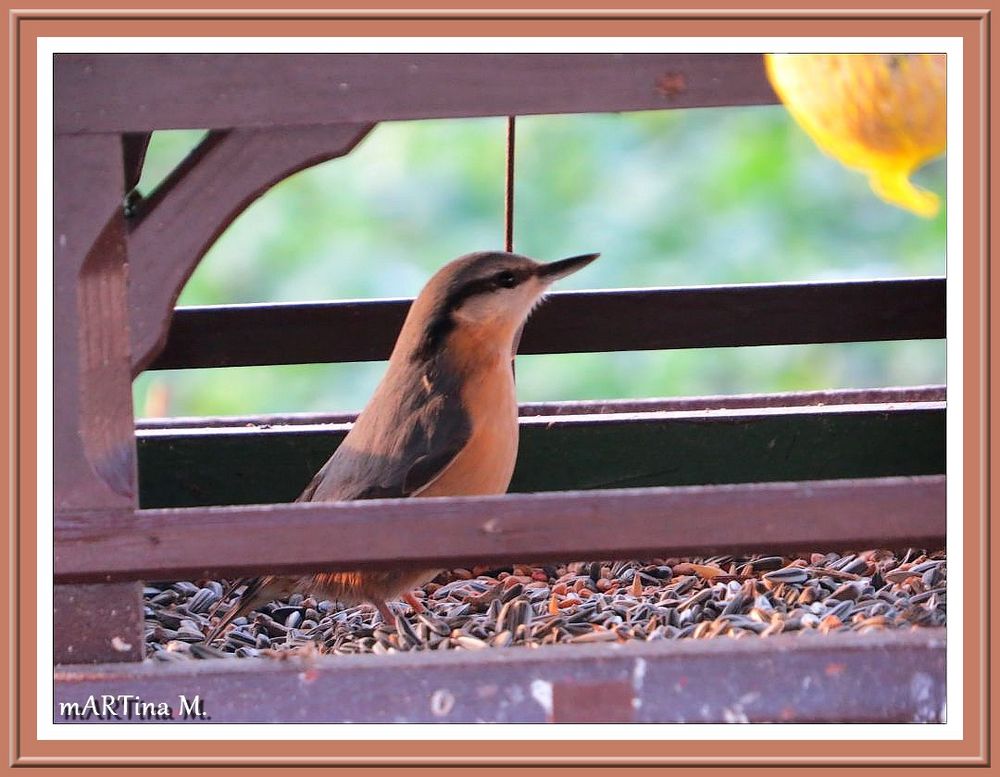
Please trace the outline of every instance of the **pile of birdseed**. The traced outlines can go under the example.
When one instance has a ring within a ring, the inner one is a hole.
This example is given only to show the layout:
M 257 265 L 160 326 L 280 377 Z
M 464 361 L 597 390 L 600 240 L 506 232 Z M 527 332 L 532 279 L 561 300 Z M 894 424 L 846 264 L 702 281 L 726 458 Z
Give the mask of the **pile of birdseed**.
M 215 580 L 153 584 L 145 587 L 145 655 L 158 660 L 263 656 L 281 658 L 298 652 L 344 654 L 384 654 L 410 650 L 476 650 L 494 647 L 645 640 L 767 637 L 787 631 L 806 637 L 839 631 L 874 632 L 885 629 L 943 626 L 946 621 L 946 553 L 909 549 L 898 554 L 887 550 L 871 550 L 848 555 L 814 553 L 806 557 L 767 556 L 653 559 L 649 561 L 577 562 L 559 565 L 488 567 L 448 570 L 416 592 L 425 612 L 415 614 L 407 604 L 390 603 L 400 617 L 395 624 L 384 624 L 371 605 L 347 607 L 297 594 L 240 619 L 210 647 L 202 643 L 207 632 L 238 598 L 223 602 L 214 616 L 208 616 L 232 586 Z

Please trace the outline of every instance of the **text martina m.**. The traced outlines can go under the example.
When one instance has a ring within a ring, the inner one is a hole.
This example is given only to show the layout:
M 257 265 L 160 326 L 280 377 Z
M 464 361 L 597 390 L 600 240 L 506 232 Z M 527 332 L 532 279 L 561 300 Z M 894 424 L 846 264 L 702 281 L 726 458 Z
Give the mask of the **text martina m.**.
M 176 704 L 172 706 L 168 701 L 147 701 L 136 695 L 128 694 L 112 695 L 89 695 L 83 702 L 59 702 L 59 717 L 64 721 L 81 720 L 205 720 L 209 718 L 204 708 L 204 703 L 199 694 L 189 698 L 182 694 L 178 695 Z

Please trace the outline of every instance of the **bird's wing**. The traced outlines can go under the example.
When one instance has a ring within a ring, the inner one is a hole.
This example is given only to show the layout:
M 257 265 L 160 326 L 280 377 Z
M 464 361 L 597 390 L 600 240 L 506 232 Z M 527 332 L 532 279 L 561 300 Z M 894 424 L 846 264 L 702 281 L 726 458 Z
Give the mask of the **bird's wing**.
M 369 406 L 334 453 L 301 494 L 297 501 L 335 501 L 408 497 L 418 492 L 444 470 L 466 446 L 471 435 L 471 425 L 466 411 L 457 397 L 457 388 L 439 375 L 429 390 L 419 386 L 394 389 L 392 402 L 380 402 L 381 415 L 374 414 Z
M 463 432 L 447 436 L 439 428 L 432 445 L 421 439 L 411 440 L 403 449 L 399 462 L 379 467 L 377 462 L 363 461 L 369 457 L 353 457 L 348 448 L 340 458 L 335 454 L 313 479 L 296 501 L 336 501 L 409 497 L 418 492 L 445 470 L 466 445 L 469 436 Z
M 429 484 L 448 467 L 465 446 L 467 440 L 463 439 L 450 448 L 419 457 L 408 470 L 404 478 L 403 487 L 403 496 L 413 495 Z

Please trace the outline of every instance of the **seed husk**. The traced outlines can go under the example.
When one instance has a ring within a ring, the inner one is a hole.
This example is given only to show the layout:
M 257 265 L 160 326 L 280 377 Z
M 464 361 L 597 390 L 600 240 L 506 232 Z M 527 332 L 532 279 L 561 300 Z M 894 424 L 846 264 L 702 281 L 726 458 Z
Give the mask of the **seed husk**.
M 495 647 L 536 648 L 548 644 L 677 639 L 744 639 L 800 631 L 816 638 L 842 629 L 867 634 L 894 628 L 918 628 L 944 625 L 947 613 L 946 560 L 943 552 L 876 550 L 851 554 L 813 553 L 802 556 L 716 556 L 705 558 L 591 561 L 543 566 L 524 564 L 501 567 L 476 566 L 458 574 L 447 572 L 418 593 L 427 611 L 383 625 L 370 604 L 353 605 L 310 597 L 301 592 L 236 621 L 208 652 L 199 650 L 205 633 L 236 604 L 243 590 L 226 581 L 202 580 L 150 584 L 144 587 L 144 648 L 150 658 L 169 652 L 171 661 L 223 655 L 284 657 L 308 650 L 336 655 L 387 654 L 410 650 L 478 650 Z
M 618 633 L 613 630 L 595 630 L 585 632 L 577 636 L 572 637 L 569 641 L 572 643 L 592 643 L 613 641 L 617 641 L 619 637 Z
M 455 644 L 458 646 L 468 650 L 479 650 L 488 647 L 488 643 L 480 639 L 474 637 L 463 635 L 454 638 Z
M 848 600 L 854 601 L 860 598 L 864 587 L 856 583 L 845 583 L 837 588 L 831 595 L 831 599 Z
M 788 566 L 787 567 L 764 574 L 764 579 L 775 584 L 782 583 L 790 583 L 792 584 L 803 583 L 809 578 L 809 574 L 804 568 Z

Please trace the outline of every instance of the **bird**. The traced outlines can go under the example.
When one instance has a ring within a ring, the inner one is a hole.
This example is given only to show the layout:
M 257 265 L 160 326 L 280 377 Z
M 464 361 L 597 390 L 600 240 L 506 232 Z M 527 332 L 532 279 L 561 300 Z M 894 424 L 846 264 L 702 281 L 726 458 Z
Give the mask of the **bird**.
M 512 363 L 522 327 L 551 284 L 587 266 L 601 254 L 591 253 L 545 263 L 511 252 L 481 251 L 462 256 L 441 267 L 429 280 L 411 305 L 392 351 L 385 374 L 345 438 L 295 501 L 324 502 L 390 498 L 505 494 L 512 478 L 518 449 L 518 412 Z M 338 571 L 302 576 L 264 575 L 237 581 L 231 590 L 246 586 L 238 602 L 222 616 L 205 641 L 212 642 L 232 621 L 266 603 L 300 591 L 348 604 L 373 603 L 385 624 L 396 622 L 387 601 L 402 596 L 418 613 L 422 608 L 411 592 L 436 576 L 441 570 L 404 566 L 392 570 Z

